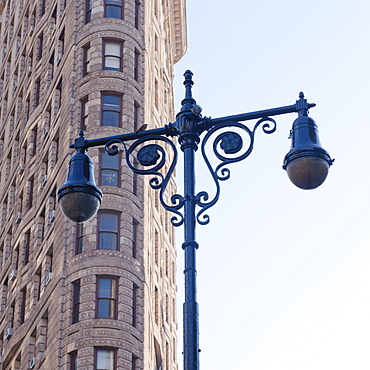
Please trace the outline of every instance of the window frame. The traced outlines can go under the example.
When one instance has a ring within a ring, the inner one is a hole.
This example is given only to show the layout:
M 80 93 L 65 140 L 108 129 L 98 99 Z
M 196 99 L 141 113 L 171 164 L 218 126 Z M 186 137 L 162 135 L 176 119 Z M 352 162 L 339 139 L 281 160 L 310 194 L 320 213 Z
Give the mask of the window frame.
M 85 22 L 86 24 L 92 21 L 92 17 L 93 1 L 91 0 L 86 0 L 85 3 Z
M 83 223 L 76 223 L 75 245 L 75 249 L 74 254 L 77 255 L 83 253 L 83 246 L 84 234 L 84 230 Z
M 77 370 L 77 366 L 78 354 L 77 350 L 76 350 L 69 353 L 69 370 Z
M 88 119 L 89 111 L 88 113 L 88 108 L 87 103 L 88 105 L 88 95 L 80 100 L 81 108 L 80 130 L 86 131 L 87 127 Z
M 72 282 L 72 312 L 71 323 L 74 324 L 80 322 L 80 316 L 81 296 L 81 280 L 79 279 Z
M 118 212 L 110 210 L 102 210 L 98 212 L 98 245 L 97 249 L 102 250 L 110 250 L 110 251 L 114 250 L 119 251 L 120 249 L 120 230 L 121 214 Z M 118 216 L 117 217 L 117 229 L 116 231 L 112 230 L 101 230 L 101 216 L 105 214 Z M 107 248 L 101 248 L 100 237 L 101 237 L 101 233 L 108 233 L 115 234 L 116 238 L 116 247 L 115 249 Z
M 117 368 L 117 348 L 111 347 L 101 346 L 103 347 L 94 347 L 94 370 L 113 370 Z M 113 353 L 113 368 L 109 369 L 105 368 L 98 368 L 98 351 L 114 352 Z
M 123 42 L 122 40 L 112 39 L 103 39 L 103 63 L 102 61 L 103 66 L 103 70 L 107 70 L 111 71 L 122 72 L 123 70 Z M 107 66 L 107 58 L 114 58 L 118 60 L 119 62 L 119 68 L 117 69 L 109 69 L 105 66 Z M 114 44 L 119 46 L 119 51 L 118 55 L 111 54 L 107 54 L 106 49 L 106 45 L 109 44 Z
M 134 9 L 134 25 L 136 29 L 139 29 L 140 23 L 140 18 L 141 4 L 139 0 L 135 0 Z
M 124 0 L 120 0 L 120 5 L 113 4 L 109 4 L 109 1 L 111 0 L 104 0 L 104 18 L 120 19 L 123 20 L 124 12 Z M 110 17 L 107 16 L 108 10 L 109 9 L 119 9 L 119 17 L 114 17 L 110 16 Z
M 121 153 L 116 154 L 118 155 L 112 156 L 112 158 L 117 158 L 117 168 L 111 167 L 107 167 L 103 166 L 103 161 L 104 155 L 108 156 L 104 150 L 100 150 L 99 167 L 99 185 L 104 186 L 121 187 L 121 163 L 122 158 Z M 112 185 L 104 183 L 103 182 L 103 171 L 115 171 L 117 174 L 117 185 Z
M 96 278 L 96 302 L 95 315 L 96 319 L 100 319 L 117 320 L 118 318 L 118 293 L 119 277 L 115 276 L 105 275 L 98 275 Z M 101 280 L 109 280 L 111 281 L 113 285 L 112 292 L 112 296 L 110 297 L 102 297 L 101 298 L 99 288 L 100 290 L 100 285 L 99 285 Z M 101 316 L 99 311 L 100 304 L 99 304 L 102 300 L 106 301 L 113 302 L 113 317 Z
M 139 81 L 140 69 L 140 62 L 141 54 L 139 50 L 135 48 L 134 53 L 134 65 L 133 76 L 135 81 Z
M 122 127 L 122 94 L 116 92 L 108 91 L 103 91 L 101 94 L 101 126 L 103 126 Z M 105 109 L 104 106 L 106 104 L 104 101 L 105 97 L 118 97 L 119 99 L 119 103 L 118 110 L 109 109 Z M 118 114 L 118 125 L 111 125 L 105 124 L 104 113 L 107 112 L 117 112 Z
M 91 63 L 91 50 L 90 42 L 83 47 L 83 76 L 85 76 L 89 74 L 90 73 Z

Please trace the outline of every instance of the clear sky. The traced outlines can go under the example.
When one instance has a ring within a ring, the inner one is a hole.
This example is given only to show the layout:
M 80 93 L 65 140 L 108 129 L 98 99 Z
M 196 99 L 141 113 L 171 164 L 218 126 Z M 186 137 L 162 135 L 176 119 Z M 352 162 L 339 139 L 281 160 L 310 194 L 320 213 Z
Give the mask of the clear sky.
M 176 112 L 184 95 L 182 74 L 187 68 L 194 72 L 194 97 L 203 108 L 203 115 L 215 117 L 293 104 L 303 90 L 308 100 L 318 105 L 309 112 L 318 124 L 322 145 L 336 160 L 325 183 L 316 190 L 304 191 L 294 187 L 281 167 L 283 159 L 290 147 L 288 136 L 295 114 L 277 117 L 278 130 L 270 136 L 259 130 L 252 155 L 242 163 L 230 167 L 233 177 L 222 185 L 221 199 L 209 212 L 211 219 L 209 226 L 197 226 L 198 250 L 198 299 L 200 306 L 200 370 L 329 370 L 370 370 L 370 144 L 370 97 L 370 2 L 366 0 L 318 0 L 304 1 L 282 0 L 235 0 L 227 2 L 211 0 L 187 0 L 188 38 L 188 52 L 175 68 Z M 181 329 L 183 293 L 182 229 L 177 234 L 178 245 L 179 325 Z M 197 189 L 212 192 L 212 185 L 205 169 L 199 166 Z M 179 189 L 181 193 L 181 171 L 179 171 Z M 182 348 L 182 334 L 180 330 L 179 343 Z M 182 370 L 182 357 L 178 359 Z

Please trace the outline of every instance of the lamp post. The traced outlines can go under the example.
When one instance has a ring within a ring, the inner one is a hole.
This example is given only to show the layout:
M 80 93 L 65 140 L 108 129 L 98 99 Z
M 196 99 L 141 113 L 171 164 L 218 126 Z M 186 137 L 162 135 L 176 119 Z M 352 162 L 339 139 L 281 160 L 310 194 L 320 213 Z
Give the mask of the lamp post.
M 308 116 L 308 110 L 316 105 L 307 102 L 302 92 L 294 105 L 216 118 L 202 117 L 200 107 L 192 97 L 192 72 L 188 70 L 184 73 L 185 97 L 182 102 L 182 107 L 174 122 L 156 129 L 91 140 L 85 140 L 83 131 L 70 147 L 75 148 L 77 152 L 70 160 L 67 181 L 58 191 L 58 199 L 61 208 L 66 217 L 75 222 L 85 222 L 95 215 L 101 203 L 102 193 L 95 184 L 92 162 L 86 153 L 89 147 L 104 146 L 108 155 L 117 155 L 120 150 L 124 150 L 127 165 L 134 173 L 152 176 L 148 184 L 159 191 L 159 198 L 163 207 L 175 215 L 170 219 L 173 226 L 184 226 L 184 241 L 182 245 L 185 255 L 185 300 L 183 308 L 184 342 L 184 370 L 199 370 L 199 331 L 198 306 L 196 294 L 196 251 L 198 247 L 195 234 L 196 224 L 205 225 L 209 223 L 209 217 L 206 211 L 216 203 L 220 194 L 220 182 L 229 179 L 230 175 L 229 165 L 241 161 L 249 156 L 253 149 L 256 130 L 261 126 L 264 133 L 271 134 L 276 130 L 276 121 L 271 117 L 291 113 L 298 113 L 298 118 L 294 121 L 290 134 L 292 140 L 291 149 L 285 157 L 283 166 L 293 184 L 303 189 L 314 189 L 323 183 L 333 162 L 328 153 L 321 146 L 316 125 L 313 119 Z M 172 194 L 169 204 L 165 199 L 164 194 L 177 162 L 177 147 L 168 137 L 178 137 L 180 148 L 184 155 L 184 194 Z M 195 156 L 198 146 L 216 187 L 215 195 L 211 199 L 207 191 L 195 192 Z M 207 150 L 208 143 L 211 143 L 211 151 L 219 164 L 213 166 Z M 248 128 L 242 121 L 257 120 L 252 129 Z M 166 161 L 170 162 L 167 172 L 163 174 Z M 167 149 L 171 149 L 172 155 L 168 156 Z M 246 145 L 243 135 L 250 141 Z

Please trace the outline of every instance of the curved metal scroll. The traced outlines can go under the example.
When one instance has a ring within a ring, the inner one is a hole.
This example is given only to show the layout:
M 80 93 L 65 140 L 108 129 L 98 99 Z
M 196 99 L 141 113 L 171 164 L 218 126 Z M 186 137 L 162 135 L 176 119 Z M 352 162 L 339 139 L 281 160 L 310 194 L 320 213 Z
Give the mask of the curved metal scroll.
M 176 214 L 171 219 L 172 226 L 181 226 L 185 220 L 182 214 L 179 210 L 184 206 L 185 200 L 180 194 L 175 194 L 171 196 L 170 200 L 172 204 L 167 204 L 164 198 L 164 194 L 172 174 L 176 165 L 178 156 L 175 144 L 169 139 L 165 137 L 152 135 L 140 138 L 129 146 L 119 139 L 114 139 L 108 142 L 105 146 L 105 150 L 107 154 L 112 156 L 118 154 L 120 150 L 117 144 L 120 144 L 124 148 L 127 164 L 134 173 L 142 175 L 152 175 L 149 181 L 149 185 L 154 189 L 159 190 L 159 199 L 163 207 L 167 210 Z M 163 175 L 160 171 L 168 160 L 167 156 L 166 149 L 157 143 L 146 144 L 143 143 L 154 140 L 157 141 L 162 141 L 170 146 L 173 151 L 173 159 L 167 172 Z M 136 162 L 134 152 L 141 144 L 144 144 L 136 153 Z M 138 164 L 144 167 L 151 167 L 147 169 L 143 169 L 137 168 Z
M 237 122 L 227 122 L 219 124 L 210 129 L 205 136 L 202 142 L 201 148 L 201 152 L 207 166 L 214 181 L 216 188 L 215 196 L 210 201 L 208 192 L 204 191 L 199 192 L 196 196 L 196 204 L 201 208 L 197 214 L 197 222 L 202 225 L 208 224 L 210 220 L 209 214 L 204 213 L 218 201 L 220 193 L 220 181 L 224 181 L 230 179 L 230 171 L 227 165 L 241 161 L 249 156 L 253 150 L 255 133 L 258 127 L 264 122 L 261 129 L 267 134 L 271 134 L 276 131 L 276 121 L 269 117 L 259 119 L 254 126 L 252 131 L 244 124 Z M 206 153 L 206 147 L 210 138 L 218 131 L 228 127 L 238 128 L 245 132 L 250 139 L 249 146 L 243 150 L 244 145 L 242 136 L 238 133 L 233 131 L 222 132 L 215 137 L 213 141 L 213 153 L 220 162 L 214 169 Z M 224 154 L 219 151 L 222 150 Z

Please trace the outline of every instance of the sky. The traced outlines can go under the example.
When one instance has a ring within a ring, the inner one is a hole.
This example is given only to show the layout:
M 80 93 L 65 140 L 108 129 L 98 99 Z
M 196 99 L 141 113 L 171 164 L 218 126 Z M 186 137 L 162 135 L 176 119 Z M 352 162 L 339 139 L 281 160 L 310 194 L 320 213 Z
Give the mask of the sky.
M 175 99 L 177 112 L 184 96 L 183 73 L 188 68 L 194 73 L 193 95 L 205 116 L 218 117 L 294 104 L 301 90 L 309 101 L 318 105 L 309 112 L 318 125 L 322 145 L 335 161 L 324 184 L 314 190 L 301 190 L 292 185 L 282 167 L 283 158 L 290 148 L 289 131 L 296 115 L 292 114 L 276 117 L 278 129 L 274 134 L 266 135 L 259 129 L 252 154 L 243 162 L 230 166 L 231 178 L 221 184 L 221 199 L 209 210 L 210 224 L 206 226 L 197 225 L 198 257 L 198 300 L 200 307 L 200 370 L 329 370 L 370 370 L 370 171 L 369 167 L 370 149 L 369 101 L 370 71 L 370 2 L 366 0 L 313 0 L 309 2 L 288 0 L 234 0 L 228 3 L 211 0 L 187 0 L 188 51 L 175 68 Z M 182 339 L 183 268 L 182 249 L 183 229 L 177 230 L 178 260 L 179 369 L 183 368 L 181 355 Z M 211 179 L 202 165 L 201 154 L 197 153 L 197 191 L 213 191 Z M 177 175 L 179 193 L 182 193 L 181 168 Z

